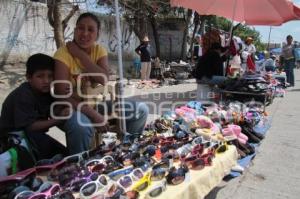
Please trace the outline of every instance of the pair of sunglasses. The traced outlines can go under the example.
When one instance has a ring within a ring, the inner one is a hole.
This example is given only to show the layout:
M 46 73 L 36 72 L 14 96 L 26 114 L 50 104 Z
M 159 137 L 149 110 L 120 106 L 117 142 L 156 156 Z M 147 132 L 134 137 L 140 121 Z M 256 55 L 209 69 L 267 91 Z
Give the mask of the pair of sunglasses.
M 194 155 L 189 157 L 188 157 L 184 159 L 184 163 L 186 164 L 188 168 L 195 170 L 200 170 L 204 168 L 206 166 L 211 166 L 212 164 L 212 157 L 210 156 L 204 156 Z
M 132 186 L 132 190 L 139 192 L 143 191 L 149 187 L 151 183 L 151 173 L 149 172 L 147 173 L 136 183 Z
M 216 149 L 215 152 L 217 154 L 221 154 L 227 151 L 228 150 L 228 146 L 227 142 L 224 142 L 220 144 L 219 145 Z
M 134 181 L 137 181 L 141 179 L 142 177 L 143 179 L 144 174 L 142 170 L 138 168 L 136 169 L 134 169 L 130 174 L 122 176 L 117 182 L 118 184 L 119 185 L 126 190 L 127 190 L 133 185 Z
M 21 192 L 14 197 L 14 199 L 46 199 L 51 197 L 60 192 L 61 188 L 60 188 L 59 184 L 53 184 L 49 182 L 44 182 L 46 183 L 43 183 L 37 192 L 29 191 L 31 190 L 23 191 Z
M 102 190 L 108 185 L 109 179 L 107 176 L 103 175 L 97 176 L 99 175 L 94 175 L 92 181 L 88 182 L 81 187 L 79 191 L 80 193 L 80 197 L 83 198 L 92 198 L 96 195 L 95 194 L 101 190 Z
M 166 189 L 167 184 L 165 180 L 163 181 L 149 190 L 147 194 L 149 196 L 147 197 L 154 198 L 160 196 L 162 192 L 164 192 Z
M 189 170 L 187 166 L 183 164 L 184 165 L 182 165 L 178 168 L 174 167 L 170 168 L 168 175 L 166 176 L 167 182 L 168 184 L 177 185 L 181 183 L 185 180 L 185 176 L 186 174 Z

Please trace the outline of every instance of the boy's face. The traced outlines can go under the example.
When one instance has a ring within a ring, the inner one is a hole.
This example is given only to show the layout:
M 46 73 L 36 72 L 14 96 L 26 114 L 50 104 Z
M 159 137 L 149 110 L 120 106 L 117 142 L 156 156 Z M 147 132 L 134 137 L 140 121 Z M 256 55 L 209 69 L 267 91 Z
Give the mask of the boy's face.
M 49 93 L 50 91 L 50 85 L 53 80 L 53 71 L 49 70 L 37 70 L 37 71 L 32 74 L 34 75 L 28 76 L 27 75 L 27 79 L 32 88 L 37 91 L 43 93 Z

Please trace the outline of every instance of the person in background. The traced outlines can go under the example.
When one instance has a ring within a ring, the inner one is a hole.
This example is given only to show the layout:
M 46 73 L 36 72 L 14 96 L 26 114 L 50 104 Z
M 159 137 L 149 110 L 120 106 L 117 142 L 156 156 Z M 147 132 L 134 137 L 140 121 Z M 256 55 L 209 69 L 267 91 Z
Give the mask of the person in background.
M 290 35 L 289 34 L 286 38 L 287 44 L 282 47 L 282 55 L 281 53 L 282 58 L 281 62 L 283 66 L 284 70 L 286 74 L 287 81 L 289 84 L 289 86 L 293 87 L 295 83 L 294 77 L 295 59 L 294 52 L 293 37 Z
M 213 43 L 208 51 L 202 56 L 199 59 L 194 72 L 193 73 L 197 81 L 197 100 L 210 100 L 212 92 L 212 86 L 216 85 L 220 85 L 223 84 L 226 79 L 224 76 L 224 63 L 227 59 L 226 53 L 230 51 L 224 49 L 220 44 L 221 43 Z
M 271 53 L 270 58 L 266 59 L 264 63 L 263 62 L 264 70 L 264 71 L 269 72 L 275 72 L 276 68 L 276 56 L 272 54 Z
M 255 64 L 255 57 L 256 49 L 253 43 L 253 38 L 251 37 L 247 37 L 245 41 L 245 44 L 243 49 L 242 52 L 243 63 L 246 63 L 247 68 L 246 71 L 250 71 L 254 72 L 256 71 Z
M 142 42 L 135 50 L 135 51 L 139 56 L 140 54 L 141 64 L 141 79 L 142 81 L 151 79 L 150 78 L 151 68 L 151 48 L 149 43 L 150 41 L 148 37 L 149 36 L 145 36 L 142 41 Z

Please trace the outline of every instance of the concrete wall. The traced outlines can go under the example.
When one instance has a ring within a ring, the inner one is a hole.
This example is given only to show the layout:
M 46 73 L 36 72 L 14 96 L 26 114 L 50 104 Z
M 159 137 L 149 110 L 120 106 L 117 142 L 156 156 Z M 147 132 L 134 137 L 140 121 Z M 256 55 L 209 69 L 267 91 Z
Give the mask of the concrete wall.
M 51 55 L 56 51 L 56 47 L 53 36 L 53 31 L 47 20 L 47 8 L 45 4 L 32 2 L 25 4 L 20 3 L 20 0 L 0 0 L 0 64 L 7 57 L 7 62 L 10 63 L 24 62 L 29 55 L 39 52 Z M 158 33 L 161 44 L 161 59 L 173 60 L 179 58 L 181 53 L 184 24 L 176 19 L 170 19 L 172 20 L 160 21 L 159 24 L 159 29 Z M 109 53 L 110 59 L 117 59 L 117 39 L 115 25 L 115 20 L 114 16 L 106 16 L 99 16 L 101 23 L 101 27 L 100 36 L 98 42 L 106 47 Z M 139 43 L 139 40 L 126 24 L 121 21 L 121 25 L 123 54 L 123 58 L 130 61 L 137 56 L 134 50 Z M 76 18 L 77 19 L 78 14 L 72 17 L 65 32 L 65 39 L 70 41 L 73 37 L 73 32 Z M 154 54 L 155 56 L 155 45 L 152 33 L 151 25 L 148 25 L 148 30 Z M 68 13 L 70 6 L 63 4 L 64 13 Z
M 53 31 L 47 20 L 47 8 L 45 4 L 37 3 L 22 4 L 15 0 L 0 0 L 0 63 L 8 53 L 8 63 L 14 63 L 26 60 L 29 55 L 39 52 L 51 55 L 55 52 L 56 48 L 53 36 Z M 98 42 L 106 47 L 109 53 L 112 58 L 117 56 L 117 40 L 115 28 L 114 17 L 103 16 L 100 17 L 101 25 L 101 30 Z M 131 32 L 130 32 L 128 27 L 122 23 L 121 25 L 123 44 L 123 53 L 124 59 L 132 59 L 132 57 L 136 56 L 134 50 L 139 43 L 135 35 Z M 70 21 L 67 28 L 66 27 L 65 36 L 66 40 L 71 40 L 73 37 L 73 33 L 75 22 L 78 16 L 74 16 Z M 65 4 L 64 13 L 68 13 L 69 8 Z

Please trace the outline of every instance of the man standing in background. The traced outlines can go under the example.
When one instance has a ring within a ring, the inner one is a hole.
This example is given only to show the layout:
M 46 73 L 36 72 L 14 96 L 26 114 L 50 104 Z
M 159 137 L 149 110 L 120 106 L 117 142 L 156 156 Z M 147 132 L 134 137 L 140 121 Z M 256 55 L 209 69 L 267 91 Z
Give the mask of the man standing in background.
M 282 47 L 282 55 L 281 53 L 283 67 L 286 74 L 287 81 L 289 84 L 289 86 L 293 87 L 295 82 L 294 81 L 294 74 L 295 62 L 294 49 L 294 45 L 292 44 L 293 40 L 293 37 L 290 35 L 289 34 L 286 38 L 287 44 Z
M 140 55 L 141 61 L 141 79 L 142 81 L 151 79 L 150 78 L 151 68 L 151 52 L 150 47 L 149 40 L 148 36 L 145 36 L 143 39 L 142 43 L 135 49 L 135 52 Z

